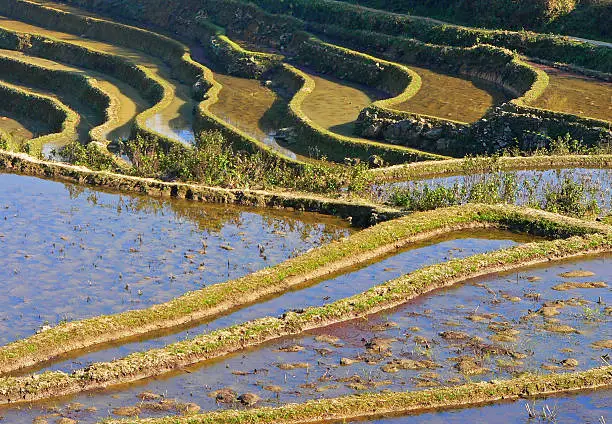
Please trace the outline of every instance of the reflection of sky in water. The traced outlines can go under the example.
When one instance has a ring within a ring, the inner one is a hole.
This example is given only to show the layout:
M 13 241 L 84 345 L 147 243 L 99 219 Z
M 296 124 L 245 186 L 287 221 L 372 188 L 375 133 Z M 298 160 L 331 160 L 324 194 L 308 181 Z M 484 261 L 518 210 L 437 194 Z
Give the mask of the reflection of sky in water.
M 430 188 L 442 187 L 451 188 L 455 185 L 470 187 L 503 175 L 515 175 L 519 188 L 517 199 L 517 204 L 525 204 L 529 200 L 527 187 L 531 187 L 537 199 L 543 199 L 547 186 L 557 187 L 566 177 L 581 183 L 589 191 L 588 198 L 595 198 L 602 208 L 608 209 L 612 208 L 612 169 L 596 169 L 574 168 L 576 169 L 530 170 L 511 171 L 492 174 L 478 174 L 459 176 L 440 177 L 423 180 L 405 181 L 382 184 L 373 187 L 375 194 L 383 200 L 387 200 L 394 189 L 410 188 L 417 189 L 422 189 L 426 186 Z
M 195 136 L 191 124 L 186 120 L 180 116 L 168 120 L 163 114 L 157 114 L 147 120 L 146 124 L 149 128 L 166 136 L 177 140 L 187 144 L 194 144 L 195 140 Z
M 0 274 L 0 344 L 31 334 L 47 321 L 52 325 L 63 319 L 71 320 L 141 308 L 167 301 L 188 291 L 241 276 L 283 261 L 297 253 L 348 233 L 341 221 L 305 213 L 285 213 L 175 200 L 162 201 L 142 196 L 110 194 L 74 185 L 0 173 L 0 255 L 3 259 Z M 265 248 L 265 255 L 261 255 L 258 244 Z M 340 226 L 326 225 L 335 222 Z

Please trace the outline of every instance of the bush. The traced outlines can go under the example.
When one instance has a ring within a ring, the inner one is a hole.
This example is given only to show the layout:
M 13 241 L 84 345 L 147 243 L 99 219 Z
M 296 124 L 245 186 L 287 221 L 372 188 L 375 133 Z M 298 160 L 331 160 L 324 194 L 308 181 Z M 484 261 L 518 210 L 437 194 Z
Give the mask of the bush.
M 364 192 L 369 182 L 367 165 L 361 164 L 350 166 L 341 166 L 322 161 L 304 166 L 299 170 L 274 157 L 265 157 L 260 153 L 252 154 L 234 149 L 219 131 L 205 131 L 196 136 L 196 143 L 192 149 L 174 145 L 167 151 L 160 151 L 155 141 L 139 137 L 126 143 L 125 149 L 132 162 L 132 173 L 138 176 L 159 178 L 166 180 L 192 181 L 209 185 L 230 188 L 267 188 L 280 187 L 320 193 L 338 193 L 344 186 L 352 193 Z

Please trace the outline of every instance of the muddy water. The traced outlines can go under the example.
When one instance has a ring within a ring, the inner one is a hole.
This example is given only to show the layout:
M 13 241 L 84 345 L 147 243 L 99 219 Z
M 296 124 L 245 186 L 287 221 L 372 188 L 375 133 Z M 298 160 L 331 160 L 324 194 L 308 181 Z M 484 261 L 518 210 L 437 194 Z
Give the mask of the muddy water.
M 31 417 L 43 413 L 44 408 L 57 407 L 60 413 L 78 417 L 81 422 L 92 422 L 121 406 L 143 405 L 137 395 L 145 390 L 185 402 L 194 402 L 205 410 L 240 406 L 216 403 L 208 394 L 222 388 L 230 388 L 238 393 L 252 392 L 262 397 L 261 406 L 388 389 L 402 391 L 484 380 L 507 378 L 522 372 L 551 372 L 589 369 L 603 364 L 601 357 L 610 351 L 592 345 L 609 337 L 611 293 L 609 287 L 558 290 L 560 284 L 571 282 L 611 282 L 612 278 L 611 256 L 599 256 L 523 269 L 519 272 L 487 277 L 429 294 L 392 311 L 362 320 L 334 326 L 245 351 L 233 356 L 186 369 L 187 373 L 163 376 L 127 387 L 68 398 L 24 408 L 1 410 L 7 419 Z M 96 413 L 76 413 L 68 411 L 65 405 L 71 402 L 97 407 Z M 594 275 L 586 277 L 566 277 L 561 274 L 576 270 L 591 271 Z M 552 316 L 532 312 L 540 311 L 543 305 L 556 305 Z M 430 369 L 410 369 L 410 360 L 426 364 Z M 143 407 L 140 417 L 159 414 Z M 289 369 L 285 365 L 307 363 L 309 367 Z M 407 369 L 392 366 L 403 360 Z M 283 349 L 289 346 L 300 346 L 290 352 Z M 497 248 L 509 244 L 502 241 Z M 376 346 L 368 349 L 367 342 Z M 160 413 L 167 415 L 173 410 Z
M 30 335 L 42 325 L 144 307 L 166 301 L 190 290 L 241 276 L 282 261 L 297 253 L 348 233 L 349 229 L 339 220 L 306 213 L 277 213 L 261 210 L 175 201 L 159 201 L 144 197 L 104 193 L 72 185 L 13 175 L 0 174 L 0 250 L 4 265 L 0 269 L 0 333 L 0 344 Z M 258 243 L 264 247 L 265 253 L 260 255 Z
M 544 93 L 531 105 L 559 112 L 564 112 L 603 120 L 612 121 L 612 83 L 598 80 L 580 75 L 567 72 L 556 68 L 530 63 L 531 65 L 545 70 L 549 77 L 549 84 Z
M 14 143 L 19 144 L 23 143 L 32 138 L 40 130 L 39 126 L 31 122 L 27 122 L 20 118 L 20 122 L 11 114 L 0 110 L 0 128 L 9 135 Z
M 56 70 L 66 71 L 80 74 L 92 78 L 95 85 L 108 94 L 111 99 L 111 110 L 113 111 L 111 119 L 100 126 L 102 130 L 102 135 L 111 141 L 128 138 L 130 134 L 133 122 L 136 115 L 144 110 L 148 107 L 147 103 L 133 87 L 115 78 L 101 73 L 86 69 L 71 66 L 66 64 L 32 56 L 25 55 L 20 52 L 8 50 L 0 50 L 0 55 L 13 58 L 40 66 Z
M 426 187 L 433 189 L 440 187 L 450 188 L 457 187 L 465 187 L 468 193 L 475 188 L 482 187 L 492 181 L 501 181 L 500 192 L 506 187 L 510 188 L 512 184 L 516 184 L 518 188 L 515 203 L 522 205 L 526 205 L 534 202 L 539 203 L 543 201 L 547 191 L 558 189 L 565 180 L 577 182 L 585 189 L 585 199 L 595 200 L 603 210 L 612 210 L 612 169 L 596 169 L 576 168 L 574 169 L 531 170 L 512 171 L 489 174 L 477 174 L 462 176 L 455 176 L 443 177 L 421 180 L 386 183 L 373 187 L 374 197 L 385 202 L 395 190 L 407 189 L 422 190 Z M 502 183 L 506 178 L 513 183 Z
M 46 90 L 34 88 L 25 85 L 9 83 L 2 81 L 6 84 L 16 88 L 37 94 L 51 97 L 68 107 L 78 114 L 78 118 L 79 120 L 76 126 L 76 129 L 79 139 L 89 141 L 89 131 L 93 128 L 100 122 L 101 118 L 96 112 L 86 105 L 80 102 L 75 101 L 72 97 L 68 96 L 60 95 L 54 92 Z M 57 146 L 43 146 L 43 149 L 47 150 Z
M 281 127 L 278 117 L 274 115 L 273 105 L 281 99 L 270 88 L 266 87 L 262 81 L 238 77 L 215 72 L 214 79 L 223 86 L 219 94 L 219 99 L 211 108 L 211 112 L 226 122 L 276 150 L 294 159 L 298 157 L 294 152 L 279 145 L 273 136 Z
M 181 83 L 172 77 L 171 69 L 159 59 L 153 57 L 141 51 L 110 44 L 90 39 L 86 39 L 79 36 L 51 30 L 2 17 L 0 17 L 0 27 L 10 30 L 37 34 L 57 39 L 89 48 L 121 56 L 149 70 L 154 78 L 167 81 L 171 87 L 169 95 L 173 98 L 170 105 L 148 120 L 147 124 L 150 128 L 168 136 L 187 143 L 192 143 L 194 138 L 192 126 L 195 102 L 191 97 L 191 87 Z
M 276 93 L 265 85 L 263 81 L 235 76 L 220 72 L 217 66 L 211 61 L 202 47 L 195 45 L 189 45 L 193 59 L 213 70 L 213 78 L 223 86 L 218 95 L 218 101 L 210 107 L 210 112 L 220 119 L 288 157 L 295 159 L 307 159 L 278 144 L 274 136 L 283 126 L 281 117 L 274 110 L 283 102 Z
M 317 379 L 327 372 L 344 376 L 344 369 L 336 368 L 339 360 L 336 356 L 349 353 L 314 340 L 312 334 L 269 344 L 259 348 L 252 349 L 219 361 L 212 361 L 189 369 L 187 374 L 169 375 L 116 390 L 75 397 L 36 406 L 26 413 L 36 415 L 42 413 L 40 408 L 52 405 L 61 406 L 69 402 L 80 402 L 88 406 L 96 406 L 99 413 L 79 415 L 81 422 L 93 422 L 116 407 L 137 403 L 136 395 L 145 390 L 166 394 L 170 397 L 196 403 L 206 410 L 220 407 L 207 395 L 213 390 L 229 386 L 240 393 L 255 392 L 267 399 L 265 403 L 276 404 L 277 396 L 262 389 L 261 384 L 283 386 L 283 391 L 277 401 L 304 401 L 310 398 L 352 392 L 340 383 L 337 388 L 318 392 L 314 388 L 298 386 L 305 384 L 317 383 Z M 382 261 L 326 281 L 310 289 L 304 289 L 260 304 L 215 321 L 209 327 L 202 327 L 194 333 L 269 314 L 276 315 L 288 309 L 310 305 L 319 305 L 356 292 L 419 267 L 425 264 L 435 263 L 454 257 L 462 257 L 481 252 L 488 251 L 526 241 L 526 237 L 493 231 L 488 234 L 476 232 L 473 236 L 461 233 L 420 245 L 415 248 L 387 258 Z M 310 369 L 282 370 L 276 365 L 303 361 L 311 363 Z M 376 365 L 367 366 L 362 364 L 347 368 L 347 372 L 372 373 L 376 370 Z M 304 351 L 296 353 L 278 352 L 279 347 L 296 343 L 305 347 Z M 344 331 L 351 340 L 364 332 L 361 328 Z M 10 419 L 10 414 L 25 414 L 25 408 L 21 412 L 9 410 L 0 412 Z M 343 341 L 351 351 L 361 346 L 359 341 L 349 344 Z M 72 366 L 85 366 L 87 358 L 79 358 L 80 363 Z M 164 345 L 169 339 L 157 341 L 155 345 Z M 332 384 L 332 380 L 319 384 L 325 386 Z M 237 371 L 246 372 L 246 375 L 235 375 Z M 334 349 L 334 352 L 322 351 L 326 348 Z M 147 410 L 142 416 L 151 415 Z
M 266 299 L 258 303 L 236 311 L 231 311 L 226 315 L 185 330 L 153 335 L 145 339 L 139 339 L 112 346 L 106 346 L 94 352 L 78 354 L 78 359 L 71 358 L 59 361 L 45 368 L 47 370 L 60 370 L 68 372 L 87 363 L 105 361 L 131 353 L 159 347 L 209 331 L 265 316 L 277 316 L 288 310 L 320 305 L 360 293 L 375 285 L 387 280 L 392 279 L 419 268 L 424 265 L 436 263 L 454 257 L 467 255 L 478 251 L 493 250 L 501 246 L 508 246 L 517 242 L 532 240 L 528 237 L 494 230 L 481 231 L 477 230 L 469 233 L 455 232 L 443 237 L 416 244 L 386 257 L 322 280 L 315 281 L 275 298 Z
M 302 105 L 303 112 L 315 123 L 331 131 L 341 135 L 352 137 L 354 133 L 354 126 L 360 112 L 374 101 L 389 97 L 383 93 L 364 86 L 354 84 L 325 75 L 316 74 L 305 69 L 300 69 L 309 75 L 315 81 L 315 88 L 305 99 Z
M 503 417 L 503 422 L 508 424 L 543 423 L 598 423 L 609 422 L 612 417 L 612 413 L 610 409 L 610 400 L 612 396 L 612 390 L 599 390 L 601 391 L 585 392 L 560 396 L 554 396 L 547 399 L 527 400 L 499 403 L 475 408 L 471 408 L 399 417 L 393 417 L 370 420 L 348 421 L 357 423 L 384 424 L 399 424 L 407 422 L 418 424 L 462 424 L 466 423 L 485 424 L 501 422 L 499 417 Z M 529 419 L 526 409 L 527 402 L 538 416 L 533 418 Z M 543 416 L 543 410 L 549 411 L 554 415 L 547 419 Z M 602 422 L 599 417 L 605 418 Z
M 468 123 L 474 122 L 481 118 L 490 107 L 502 103 L 508 99 L 507 95 L 490 83 L 479 79 L 473 79 L 436 72 L 430 69 L 409 65 L 411 69 L 418 73 L 422 80 L 422 87 L 412 98 L 403 103 L 393 106 L 394 109 L 400 110 Z

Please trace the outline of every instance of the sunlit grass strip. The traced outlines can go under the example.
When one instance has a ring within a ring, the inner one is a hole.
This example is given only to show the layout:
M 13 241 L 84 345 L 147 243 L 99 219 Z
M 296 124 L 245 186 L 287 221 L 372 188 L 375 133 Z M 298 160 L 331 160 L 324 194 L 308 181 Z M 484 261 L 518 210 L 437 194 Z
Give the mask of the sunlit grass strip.
M 551 237 L 564 237 L 598 232 L 603 233 L 610 231 L 609 226 L 563 217 L 559 215 L 507 206 L 468 205 L 424 213 L 419 213 L 382 223 L 355 234 L 339 242 L 335 242 L 310 251 L 273 267 L 265 269 L 235 280 L 212 285 L 196 291 L 187 293 L 171 301 L 148 308 L 67 323 L 0 348 L 0 372 L 4 373 L 31 366 L 78 349 L 89 348 L 99 344 L 163 329 L 192 323 L 221 314 L 232 308 L 242 307 L 265 296 L 278 295 L 298 285 L 391 253 L 414 242 L 429 238 L 455 230 L 496 226 Z M 360 206 L 352 206 L 355 211 Z
M 276 407 L 266 407 L 244 410 L 230 410 L 206 413 L 185 417 L 171 417 L 140 419 L 113 419 L 103 420 L 105 424 L 247 424 L 291 424 L 333 422 L 363 418 L 375 419 L 384 415 L 416 414 L 429 412 L 440 409 L 452 409 L 477 406 L 500 401 L 512 401 L 580 391 L 605 388 L 612 386 L 612 366 L 607 366 L 584 371 L 554 374 L 527 374 L 509 379 L 465 384 L 458 386 L 436 388 L 420 391 L 367 393 L 327 399 L 313 400 L 299 404 L 289 404 Z
M 514 270 L 541 263 L 612 251 L 612 233 L 605 234 L 595 234 L 552 241 L 536 242 L 429 266 L 373 287 L 362 293 L 319 307 L 310 307 L 300 311 L 290 311 L 277 318 L 269 317 L 258 319 L 207 333 L 157 349 L 135 353 L 114 361 L 95 363 L 68 374 L 61 372 L 47 372 L 20 377 L 0 377 L 0 404 L 38 400 L 107 387 L 111 385 L 128 383 L 176 370 L 206 360 L 218 358 L 286 336 L 297 335 L 306 331 L 356 319 L 398 306 L 410 300 L 439 288 L 448 287 L 463 281 L 493 273 Z M 245 298 L 244 289 L 234 288 L 233 296 Z M 69 338 L 62 343 L 74 343 L 79 339 Z M 32 349 L 34 345 L 26 343 L 26 348 Z M 130 325 L 137 326 L 138 322 L 133 321 Z
M 22 148 L 32 155 L 37 156 L 41 154 L 44 145 L 62 146 L 78 139 L 77 128 L 80 119 L 78 114 L 56 99 L 52 97 L 35 93 L 11 84 L 0 82 L 0 93 L 3 100 L 11 105 L 11 111 L 20 116 L 44 123 L 51 129 L 52 133 L 27 140 Z M 18 147 L 11 144 L 11 148 Z
M 415 180 L 438 176 L 462 175 L 502 171 L 541 169 L 585 168 L 602 169 L 612 168 L 612 155 L 536 155 L 521 157 L 480 157 L 439 161 L 431 161 L 405 164 L 370 170 L 370 174 L 375 182 L 410 180 Z

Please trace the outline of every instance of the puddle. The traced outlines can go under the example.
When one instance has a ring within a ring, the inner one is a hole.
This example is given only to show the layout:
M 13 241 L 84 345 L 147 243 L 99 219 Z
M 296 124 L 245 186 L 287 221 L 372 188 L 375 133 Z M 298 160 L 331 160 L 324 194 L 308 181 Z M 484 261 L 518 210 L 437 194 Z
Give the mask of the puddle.
M 533 66 L 544 70 L 549 75 L 549 84 L 544 93 L 531 105 L 533 106 L 560 112 L 564 112 L 603 120 L 612 121 L 612 83 L 598 80 L 551 67 L 529 62 Z
M 422 87 L 412 98 L 403 103 L 393 106 L 394 109 L 432 116 L 467 123 L 475 122 L 483 116 L 489 108 L 508 100 L 508 96 L 501 90 L 491 83 L 482 80 L 450 75 L 437 72 L 430 69 L 409 65 L 409 68 L 418 73 L 422 81 Z
M 302 104 L 303 113 L 317 124 L 335 133 L 349 137 L 354 137 L 354 126 L 360 112 L 374 101 L 389 97 L 385 93 L 363 86 L 354 84 L 335 78 L 326 75 L 322 75 L 300 68 L 304 72 L 308 74 L 315 82 L 315 89 L 304 100 Z
M 509 171 L 490 174 L 475 174 L 463 176 L 450 176 L 421 180 L 386 183 L 372 187 L 373 196 L 381 201 L 388 201 L 395 190 L 407 189 L 422 190 L 426 187 L 433 190 L 437 187 L 454 188 L 466 190 L 458 196 L 466 201 L 472 191 L 477 192 L 483 189 L 492 190 L 498 189 L 502 193 L 504 189 L 515 190 L 516 195 L 515 204 L 526 205 L 532 202 L 542 202 L 548 190 L 558 188 L 565 180 L 577 182 L 584 188 L 586 199 L 596 201 L 601 209 L 608 210 L 612 208 L 612 169 L 595 169 L 575 168 L 573 169 L 532 170 Z M 493 184 L 493 188 L 488 187 L 489 183 Z M 501 182 L 501 186 L 497 186 L 497 182 Z M 517 189 L 513 189 L 516 184 Z
M 188 291 L 241 276 L 280 262 L 298 253 L 349 233 L 347 226 L 340 220 L 314 214 L 271 212 L 265 210 L 203 204 L 195 202 L 173 200 L 162 201 L 144 197 L 105 193 L 72 185 L 13 175 L 0 174 L 0 253 L 8 266 L 0 268 L 0 289 L 4 295 L 0 299 L 0 340 L 2 344 L 30 335 L 42 325 L 141 308 L 167 301 Z M 258 243 L 265 247 L 265 254 L 260 254 Z
M 0 27 L 10 30 L 37 34 L 57 39 L 85 47 L 124 57 L 129 60 L 150 71 L 154 77 L 168 82 L 171 87 L 173 101 L 163 110 L 148 120 L 147 125 L 151 125 L 151 129 L 162 133 L 183 142 L 190 144 L 194 138 L 192 126 L 193 118 L 193 109 L 196 103 L 191 97 L 191 87 L 181 83 L 172 77 L 171 69 L 161 61 L 141 51 L 127 48 L 66 33 L 51 30 L 17 21 L 4 17 L 0 17 Z

